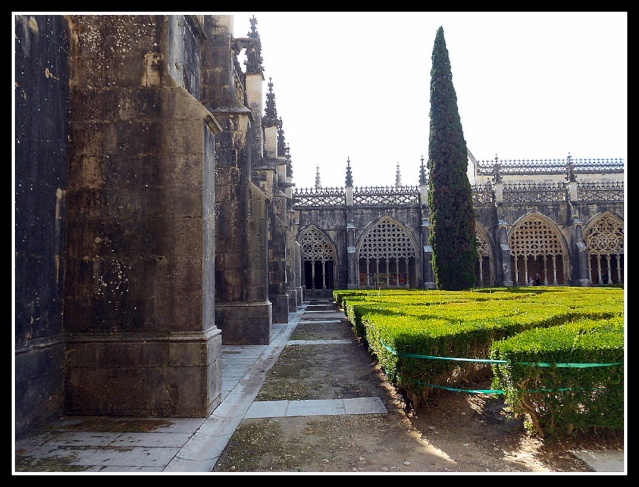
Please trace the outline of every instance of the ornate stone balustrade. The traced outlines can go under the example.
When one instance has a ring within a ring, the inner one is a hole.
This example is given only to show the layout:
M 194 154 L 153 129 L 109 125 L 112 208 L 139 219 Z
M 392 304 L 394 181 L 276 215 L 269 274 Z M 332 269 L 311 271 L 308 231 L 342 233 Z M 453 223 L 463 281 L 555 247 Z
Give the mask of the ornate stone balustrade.
M 590 182 L 578 183 L 577 189 L 577 193 L 579 201 L 624 201 L 624 182 L 618 182 Z
M 504 204 L 529 204 L 555 202 L 562 202 L 567 201 L 568 197 L 567 185 L 563 183 L 506 183 L 503 189 L 503 200 Z
M 346 193 L 344 188 L 302 188 L 298 189 L 295 189 L 293 195 L 293 205 L 296 207 L 318 207 L 341 206 L 346 205 Z
M 500 175 L 540 175 L 565 174 L 570 163 L 575 174 L 592 174 L 623 173 L 625 169 L 623 159 L 619 158 L 599 159 L 600 158 L 576 159 L 570 157 L 565 159 L 518 160 L 477 161 L 477 174 L 483 176 L 494 175 L 496 166 L 499 166 Z
M 419 187 L 415 186 L 403 186 L 399 187 L 391 186 L 384 187 L 379 186 L 375 187 L 355 187 L 353 195 L 354 205 L 370 206 L 389 205 L 397 206 L 416 205 L 420 205 L 420 196 Z
M 472 192 L 473 190 L 473 206 L 486 206 L 494 204 L 495 200 L 495 196 L 493 187 L 491 183 L 486 183 L 484 184 L 479 184 L 473 185 Z
M 568 200 L 569 190 L 567 182 L 524 182 L 520 183 L 503 183 L 503 203 L 508 204 L 527 204 L 564 202 Z M 420 204 L 420 188 L 416 186 L 374 186 L 372 187 L 354 187 L 353 192 L 353 206 L 411 206 Z M 337 207 L 346 205 L 346 190 L 342 188 L 301 188 L 295 190 L 293 194 L 293 205 L 298 208 L 319 207 Z M 578 201 L 588 202 L 617 201 L 624 201 L 624 182 L 613 181 L 609 182 L 577 182 L 577 189 Z M 473 185 L 473 205 L 478 206 L 485 206 L 494 204 L 496 200 L 494 183 L 488 183 Z M 428 204 L 425 200 L 422 204 Z

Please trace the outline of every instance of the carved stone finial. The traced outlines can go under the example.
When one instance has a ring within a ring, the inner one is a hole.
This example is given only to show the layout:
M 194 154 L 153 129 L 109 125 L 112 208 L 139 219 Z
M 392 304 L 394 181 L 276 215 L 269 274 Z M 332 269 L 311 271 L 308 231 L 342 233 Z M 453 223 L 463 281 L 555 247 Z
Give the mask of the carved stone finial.
M 262 119 L 262 123 L 265 127 L 277 125 L 278 123 L 278 119 L 275 99 L 275 95 L 273 91 L 273 87 L 272 78 L 269 79 L 268 87 L 269 89 L 266 95 L 266 101 L 265 114 Z
M 278 146 L 278 155 L 285 155 L 286 153 L 286 148 L 285 137 L 284 132 L 282 128 L 283 123 L 281 118 L 280 117 L 277 121 L 278 132 L 277 130 L 278 136 L 277 142 Z
M 420 185 L 427 185 L 426 170 L 424 162 L 424 158 L 422 154 L 421 159 L 419 181 Z
M 345 183 L 347 187 L 352 187 L 353 185 L 353 181 L 351 168 L 350 163 L 350 159 L 351 158 L 347 157 L 347 166 Z
M 503 181 L 503 177 L 501 173 L 501 166 L 498 158 L 496 153 L 495 160 L 494 169 L 493 173 L 494 175 L 493 179 L 495 183 L 499 183 Z
M 293 175 L 293 171 L 291 158 L 290 151 L 290 146 L 287 144 L 285 148 L 286 166 L 286 176 L 292 179 Z
M 570 153 L 568 153 L 566 169 L 566 180 L 569 182 L 576 182 L 577 178 L 574 169 L 574 164 L 571 157 Z
M 247 48 L 246 71 L 247 74 L 256 74 L 263 73 L 264 69 L 262 63 L 263 61 L 261 53 L 261 42 L 259 34 L 256 29 L 257 20 L 254 15 L 250 20 L 251 26 L 251 31 L 247 34 L 249 38 L 253 40 L 252 44 Z

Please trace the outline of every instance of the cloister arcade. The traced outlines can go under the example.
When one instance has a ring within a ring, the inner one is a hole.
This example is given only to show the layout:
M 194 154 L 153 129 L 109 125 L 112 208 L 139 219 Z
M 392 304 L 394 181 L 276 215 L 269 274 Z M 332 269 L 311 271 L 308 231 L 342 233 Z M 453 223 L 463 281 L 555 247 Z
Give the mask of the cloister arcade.
M 383 217 L 368 226 L 360 235 L 356 247 L 356 264 L 358 288 L 411 288 L 418 287 L 422 263 L 418 253 L 419 248 L 418 239 L 408 227 L 390 217 Z M 559 227 L 546 216 L 536 212 L 524 216 L 511 227 L 507 237 L 514 286 L 540 285 L 569 285 L 571 273 L 569 245 Z M 592 220 L 584 229 L 583 238 L 588 257 L 588 278 L 595 284 L 624 283 L 623 268 L 623 222 L 610 212 L 605 212 Z M 304 285 L 308 289 L 333 289 L 339 266 L 337 246 L 326 233 L 314 224 L 300 231 L 299 239 L 302 249 Z M 478 259 L 476 269 L 476 283 L 478 287 L 493 286 L 497 284 L 497 250 L 484 226 L 478 221 L 476 225 Z M 534 276 L 540 277 L 539 281 L 535 282 Z

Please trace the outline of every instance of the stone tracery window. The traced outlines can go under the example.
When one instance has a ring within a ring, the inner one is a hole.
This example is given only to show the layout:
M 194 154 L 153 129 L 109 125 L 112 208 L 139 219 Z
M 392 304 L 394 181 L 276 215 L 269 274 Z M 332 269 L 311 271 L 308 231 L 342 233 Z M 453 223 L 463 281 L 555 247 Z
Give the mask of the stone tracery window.
M 610 214 L 604 214 L 597 218 L 586 228 L 583 238 L 589 253 L 588 272 L 593 284 L 623 283 L 622 263 L 624 252 L 624 237 L 623 226 L 619 219 Z
M 414 286 L 415 247 L 408 232 L 392 219 L 385 217 L 362 236 L 358 257 L 360 282 L 360 287 L 409 287 Z
M 553 285 L 564 284 L 563 259 L 564 252 L 558 231 L 550 226 L 546 221 L 536 216 L 528 216 L 513 229 L 509 239 L 510 252 L 513 259 L 513 267 L 515 271 L 515 283 L 526 285 L 533 283 L 537 273 L 541 279 L 537 284 Z
M 300 233 L 298 240 L 301 244 L 305 283 L 307 289 L 328 289 L 333 288 L 333 279 L 335 255 L 335 250 L 333 245 L 325 234 L 316 227 L 312 226 Z

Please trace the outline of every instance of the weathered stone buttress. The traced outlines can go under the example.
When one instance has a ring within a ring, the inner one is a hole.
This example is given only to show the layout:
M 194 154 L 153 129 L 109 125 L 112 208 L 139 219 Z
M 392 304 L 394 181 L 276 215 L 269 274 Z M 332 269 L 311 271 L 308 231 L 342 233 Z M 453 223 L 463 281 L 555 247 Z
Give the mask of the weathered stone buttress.
M 71 104 L 69 185 L 67 198 L 68 218 L 65 288 L 66 379 L 65 410 L 70 414 L 141 416 L 208 416 L 221 400 L 221 331 L 214 325 L 214 206 L 215 138 L 221 127 L 197 99 L 169 75 L 168 62 L 181 63 L 185 73 L 198 74 L 186 52 L 199 56 L 201 34 L 196 24 L 184 22 L 184 17 L 146 16 L 79 16 L 71 18 Z M 185 43 L 183 52 L 177 54 L 169 49 L 177 37 Z

